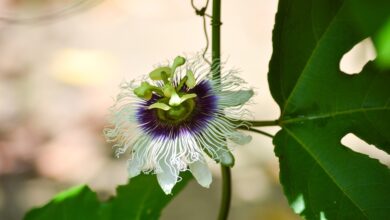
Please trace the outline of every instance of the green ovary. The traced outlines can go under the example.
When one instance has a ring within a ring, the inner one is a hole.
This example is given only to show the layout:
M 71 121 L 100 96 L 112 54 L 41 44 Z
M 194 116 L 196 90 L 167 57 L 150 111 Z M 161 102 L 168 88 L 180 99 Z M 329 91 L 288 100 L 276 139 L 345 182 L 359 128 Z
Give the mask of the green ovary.
M 161 109 L 155 109 L 158 118 L 163 121 L 173 123 L 178 123 L 185 120 L 189 118 L 193 112 L 196 104 L 194 99 L 189 99 L 180 104 L 181 105 L 170 107 L 172 108 L 167 111 L 165 111 Z

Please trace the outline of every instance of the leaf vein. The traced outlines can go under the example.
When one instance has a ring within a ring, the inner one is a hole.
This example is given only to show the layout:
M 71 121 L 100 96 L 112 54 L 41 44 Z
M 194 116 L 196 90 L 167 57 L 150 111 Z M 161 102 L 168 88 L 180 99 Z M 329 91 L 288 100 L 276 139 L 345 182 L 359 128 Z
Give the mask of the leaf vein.
M 330 22 L 328 26 L 321 36 L 321 40 L 320 38 L 316 43 L 315 47 L 314 47 L 312 52 L 303 69 L 294 86 L 294 87 L 290 93 L 290 94 L 284 104 L 283 113 L 282 111 L 282 118 L 285 113 L 285 109 L 286 110 L 291 100 L 291 98 L 297 89 L 300 81 L 303 77 L 304 75 L 308 73 L 307 68 L 310 66 L 311 62 L 311 61 L 316 53 L 322 40 L 326 39 L 324 36 L 327 34 L 330 28 L 331 26 L 332 28 L 333 23 L 337 21 L 337 19 L 336 18 L 343 7 L 344 5 L 344 3 L 342 3 L 342 4 L 338 10 L 337 11 L 335 15 Z
M 369 219 L 365 212 L 364 213 L 364 209 L 361 207 L 347 194 L 345 189 L 337 183 L 334 177 L 329 172 L 321 162 L 316 156 L 314 153 L 309 150 L 308 146 L 306 146 L 304 142 L 295 135 L 294 134 L 292 131 L 287 128 L 284 128 L 290 136 L 298 142 L 303 148 L 318 164 L 322 169 L 329 177 L 337 187 L 338 187 L 345 197 L 349 199 L 359 210 L 367 219 Z
M 282 125 L 284 124 L 288 124 L 305 121 L 310 120 L 324 119 L 325 118 L 333 117 L 350 114 L 365 112 L 372 111 L 377 111 L 390 110 L 390 105 L 389 107 L 385 106 L 381 107 L 363 108 L 345 110 L 345 111 L 334 112 L 323 114 L 307 116 L 306 117 L 294 118 L 280 121 Z

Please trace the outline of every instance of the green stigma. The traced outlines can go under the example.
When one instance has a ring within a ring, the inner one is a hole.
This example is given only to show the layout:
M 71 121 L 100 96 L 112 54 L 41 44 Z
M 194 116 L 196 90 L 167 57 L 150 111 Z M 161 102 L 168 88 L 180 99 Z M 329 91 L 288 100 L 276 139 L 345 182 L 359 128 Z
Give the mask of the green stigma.
M 134 89 L 134 94 L 138 97 L 145 100 L 150 100 L 155 93 L 161 97 L 156 103 L 149 106 L 149 109 L 156 109 L 160 119 L 168 121 L 175 121 L 187 118 L 193 111 L 195 104 L 194 98 L 196 98 L 196 94 L 192 93 L 186 93 L 181 90 L 185 84 L 190 89 L 195 87 L 196 81 L 194 74 L 191 70 L 187 70 L 186 76 L 181 79 L 179 83 L 174 83 L 175 73 L 177 69 L 185 64 L 186 60 L 185 57 L 177 56 L 174 60 L 171 66 L 163 66 L 155 69 L 149 73 L 149 78 L 154 81 L 162 81 L 161 86 L 154 86 L 146 82 L 142 82 L 140 86 Z

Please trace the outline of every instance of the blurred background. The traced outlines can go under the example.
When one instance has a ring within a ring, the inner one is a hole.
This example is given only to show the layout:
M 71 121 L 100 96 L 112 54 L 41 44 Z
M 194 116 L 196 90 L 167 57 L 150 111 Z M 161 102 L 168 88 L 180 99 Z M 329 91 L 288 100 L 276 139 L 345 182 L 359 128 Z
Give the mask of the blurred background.
M 0 220 L 20 220 L 27 209 L 45 204 L 53 195 L 70 186 L 87 183 L 104 199 L 114 194 L 116 186 L 127 182 L 126 156 L 115 160 L 110 146 L 104 142 L 102 130 L 106 123 L 108 111 L 118 90 L 119 83 L 148 73 L 154 65 L 181 54 L 193 54 L 206 47 L 201 18 L 196 16 L 189 1 L 176 0 L 0 0 Z M 273 120 L 279 117 L 279 108 L 272 100 L 267 83 L 268 64 L 272 51 L 271 37 L 277 5 L 277 0 L 251 0 L 243 1 L 224 0 L 222 4 L 222 52 L 229 65 L 240 69 L 243 77 L 256 91 L 257 95 L 249 108 L 253 113 L 253 117 L 259 120 Z M 278 181 L 278 159 L 274 156 L 271 138 L 254 135 L 252 143 L 235 149 L 236 165 L 233 169 L 233 199 L 230 220 L 252 219 L 282 220 L 299 219 L 289 208 Z M 220 180 L 219 167 L 211 162 L 215 182 L 208 191 L 193 182 L 174 200 L 162 214 L 162 219 L 214 219 L 218 211 L 220 196 Z M 351 50 L 340 63 L 341 69 L 351 74 L 358 72 L 366 61 L 375 57 L 371 41 L 366 39 Z M 350 133 L 341 141 L 347 146 L 376 158 L 389 165 L 389 157 L 369 146 Z M 267 132 L 276 133 L 278 128 L 266 128 Z M 200 9 L 205 1 L 194 1 Z

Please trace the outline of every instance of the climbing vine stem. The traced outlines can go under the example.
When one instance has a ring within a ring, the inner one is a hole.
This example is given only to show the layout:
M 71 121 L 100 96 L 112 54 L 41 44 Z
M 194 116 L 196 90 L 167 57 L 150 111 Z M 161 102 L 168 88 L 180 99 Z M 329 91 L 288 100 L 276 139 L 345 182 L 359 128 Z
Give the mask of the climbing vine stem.
M 213 79 L 220 83 L 221 79 L 221 70 L 220 61 L 221 63 L 220 54 L 220 43 L 221 45 L 220 38 L 220 28 L 222 24 L 221 21 L 221 0 L 213 0 L 212 15 L 211 26 L 212 24 L 212 73 Z
M 260 134 L 271 138 L 275 138 L 273 137 L 275 136 L 267 132 L 260 130 L 252 128 L 248 128 L 250 129 L 244 129 L 246 130 Z
M 279 125 L 279 121 L 277 120 L 272 120 L 268 121 L 246 121 L 248 122 L 254 127 L 260 127 L 271 126 L 275 126 Z
M 212 9 L 212 18 L 211 22 L 212 28 L 212 63 L 211 67 L 213 80 L 217 81 L 218 85 L 221 83 L 220 50 L 220 36 L 221 16 L 221 0 L 213 0 Z M 221 164 L 222 184 L 222 194 L 220 207 L 219 212 L 218 220 L 225 220 L 228 218 L 230 206 L 231 196 L 231 172 L 230 167 L 225 166 Z
M 230 167 L 225 166 L 221 165 L 222 181 L 223 182 L 222 189 L 222 194 L 220 208 L 219 213 L 218 220 L 226 220 L 228 217 L 230 207 L 231 197 L 231 185 L 232 187 L 231 180 L 231 172 Z

